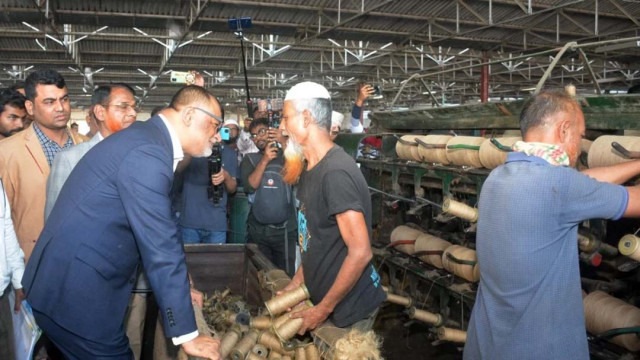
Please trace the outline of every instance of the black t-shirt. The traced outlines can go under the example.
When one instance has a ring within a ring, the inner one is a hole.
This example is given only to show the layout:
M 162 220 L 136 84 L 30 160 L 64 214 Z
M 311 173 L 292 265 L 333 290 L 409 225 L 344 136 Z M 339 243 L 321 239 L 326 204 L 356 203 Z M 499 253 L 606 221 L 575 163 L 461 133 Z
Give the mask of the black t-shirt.
M 316 304 L 320 302 L 333 284 L 346 257 L 348 249 L 341 236 L 335 215 L 351 210 L 363 213 L 370 238 L 371 230 L 371 201 L 366 181 L 353 159 L 340 147 L 335 145 L 314 168 L 303 173 L 300 180 L 297 195 L 300 205 L 298 216 L 298 231 L 305 277 L 305 283 L 310 293 L 312 302 Z M 354 287 L 336 307 L 329 319 L 338 327 L 348 326 L 368 316 L 386 297 L 380 285 L 380 278 L 373 265 L 369 264 L 364 270 Z

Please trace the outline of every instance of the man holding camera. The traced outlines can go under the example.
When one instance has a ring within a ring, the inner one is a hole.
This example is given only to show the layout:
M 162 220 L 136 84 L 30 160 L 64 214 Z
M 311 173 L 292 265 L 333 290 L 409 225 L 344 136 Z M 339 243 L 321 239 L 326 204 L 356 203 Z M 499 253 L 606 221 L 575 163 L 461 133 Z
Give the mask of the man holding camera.
M 220 131 L 215 137 L 214 152 L 210 158 L 192 158 L 184 170 L 182 198 L 179 222 L 181 226 L 183 244 L 195 244 L 199 243 L 218 244 L 226 244 L 227 220 L 227 196 L 236 192 L 238 165 L 235 150 L 224 142 L 231 140 L 229 127 L 237 122 L 233 120 L 226 120 Z
M 286 271 L 291 277 L 294 273 L 295 257 L 295 244 L 297 236 L 297 231 L 292 187 L 283 181 L 281 172 L 284 164 L 283 155 L 279 144 L 286 142 L 286 138 L 279 129 L 269 127 L 269 121 L 265 118 L 257 118 L 251 124 L 249 130 L 253 141 L 260 152 L 246 154 L 242 161 L 241 166 L 242 179 L 245 191 L 249 196 L 249 201 L 252 205 L 247 220 L 248 242 L 256 243 L 263 254 L 278 267 Z

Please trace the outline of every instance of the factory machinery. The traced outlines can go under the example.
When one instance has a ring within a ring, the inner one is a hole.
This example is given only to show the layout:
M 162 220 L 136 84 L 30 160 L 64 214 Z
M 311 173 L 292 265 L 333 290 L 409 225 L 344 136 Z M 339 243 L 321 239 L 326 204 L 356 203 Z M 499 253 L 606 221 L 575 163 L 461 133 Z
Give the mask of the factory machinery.
M 475 251 L 477 204 L 484 181 L 492 169 L 503 163 L 514 142 L 520 139 L 518 117 L 524 100 L 430 109 L 371 113 L 372 127 L 368 134 L 342 134 L 336 142 L 356 158 L 369 184 L 374 211 L 374 260 L 383 280 L 389 302 L 406 307 L 406 320 L 424 323 L 425 337 L 436 345 L 450 343 L 463 344 L 479 281 L 479 267 Z M 596 359 L 627 359 L 640 358 L 640 266 L 640 220 L 608 221 L 593 219 L 580 224 L 578 239 L 585 313 L 591 356 Z M 640 136 L 634 136 L 634 130 L 640 130 L 640 95 L 577 97 L 585 114 L 587 131 L 578 168 L 606 166 L 640 157 Z M 382 145 L 380 150 L 361 145 L 366 136 L 381 137 Z

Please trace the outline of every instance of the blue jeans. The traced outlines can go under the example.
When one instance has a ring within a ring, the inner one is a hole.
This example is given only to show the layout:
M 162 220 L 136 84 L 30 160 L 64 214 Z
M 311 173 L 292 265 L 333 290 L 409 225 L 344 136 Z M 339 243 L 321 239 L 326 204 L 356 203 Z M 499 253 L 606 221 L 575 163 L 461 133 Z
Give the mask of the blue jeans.
M 182 239 L 184 244 L 196 244 L 200 243 L 211 244 L 226 244 L 226 232 L 222 231 L 218 232 L 204 229 L 196 229 L 192 228 L 182 227 Z

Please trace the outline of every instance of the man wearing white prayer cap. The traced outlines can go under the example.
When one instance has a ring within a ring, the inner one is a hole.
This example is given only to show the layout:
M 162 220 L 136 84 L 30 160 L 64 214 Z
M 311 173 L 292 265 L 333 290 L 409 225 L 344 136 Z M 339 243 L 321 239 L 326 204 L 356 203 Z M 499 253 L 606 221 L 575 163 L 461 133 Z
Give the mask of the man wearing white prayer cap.
M 290 183 L 298 182 L 297 198 L 300 203 L 298 214 L 298 237 L 302 255 L 302 263 L 290 283 L 284 290 L 291 290 L 305 283 L 314 306 L 305 310 L 294 312 L 290 317 L 303 319 L 299 334 L 315 328 L 328 319 L 340 328 L 356 328 L 364 332 L 371 328 L 380 304 L 387 297 L 380 286 L 380 277 L 371 263 L 372 253 L 370 245 L 371 231 L 371 201 L 366 181 L 355 162 L 343 149 L 332 142 L 330 135 L 332 115 L 330 95 L 326 88 L 314 82 L 303 82 L 292 87 L 285 97 L 281 123 L 281 127 L 289 136 L 285 152 L 284 180 Z

